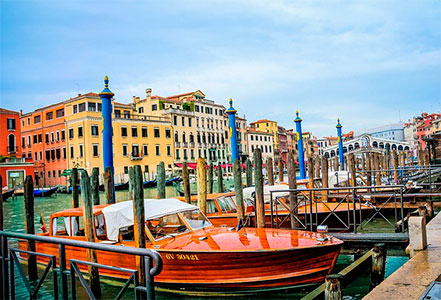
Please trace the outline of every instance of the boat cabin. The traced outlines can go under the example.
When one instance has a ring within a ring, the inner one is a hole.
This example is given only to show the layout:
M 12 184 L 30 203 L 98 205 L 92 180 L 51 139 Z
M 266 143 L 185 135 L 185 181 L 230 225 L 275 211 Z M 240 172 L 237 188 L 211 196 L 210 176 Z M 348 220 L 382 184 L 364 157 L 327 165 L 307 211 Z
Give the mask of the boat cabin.
M 148 242 L 155 243 L 165 239 L 192 232 L 212 225 L 205 215 L 203 215 L 197 207 L 175 199 L 144 199 L 145 215 L 145 223 L 146 237 Z M 114 204 L 93 206 L 93 210 L 95 230 L 94 230 L 97 242 L 114 243 L 129 241 L 134 241 L 134 230 L 133 201 L 125 201 Z M 52 214 L 50 218 L 50 225 L 49 236 L 62 237 L 77 239 L 85 239 L 83 213 L 83 208 L 72 208 Z

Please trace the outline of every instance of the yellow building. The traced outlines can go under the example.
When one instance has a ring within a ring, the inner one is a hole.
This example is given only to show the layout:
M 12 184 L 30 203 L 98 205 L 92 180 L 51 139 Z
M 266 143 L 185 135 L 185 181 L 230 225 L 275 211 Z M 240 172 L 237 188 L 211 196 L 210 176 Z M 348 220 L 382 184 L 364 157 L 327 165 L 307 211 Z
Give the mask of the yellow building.
M 136 165 L 140 165 L 144 173 L 151 174 L 156 172 L 156 167 L 159 162 L 163 161 L 167 169 L 172 170 L 174 148 L 172 134 L 172 127 L 169 118 L 156 116 L 148 116 L 137 114 L 132 105 L 113 102 L 113 145 L 114 165 L 116 181 L 128 178 L 128 167 Z M 66 138 L 67 158 L 67 168 L 84 168 L 90 173 L 93 167 L 99 167 L 103 173 L 103 163 L 101 101 L 97 93 L 88 93 L 69 100 L 65 101 Z
M 279 146 L 278 129 L 278 124 L 277 122 L 265 119 L 260 120 L 250 123 L 250 127 L 255 129 L 257 131 L 263 132 L 270 133 L 273 135 L 273 139 L 274 157 L 275 161 L 278 161 L 280 156 L 279 152 L 280 152 Z

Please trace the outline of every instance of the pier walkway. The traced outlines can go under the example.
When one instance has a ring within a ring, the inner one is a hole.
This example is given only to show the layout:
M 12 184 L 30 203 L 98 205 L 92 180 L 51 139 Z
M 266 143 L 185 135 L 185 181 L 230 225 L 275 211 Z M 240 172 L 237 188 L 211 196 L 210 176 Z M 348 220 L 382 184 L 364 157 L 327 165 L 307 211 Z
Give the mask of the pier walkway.
M 441 274 L 441 212 L 426 226 L 427 234 L 427 241 L 428 245 L 427 249 L 421 251 L 412 258 L 363 298 L 365 300 L 388 299 L 413 300 L 421 297 L 433 281 L 435 281 Z

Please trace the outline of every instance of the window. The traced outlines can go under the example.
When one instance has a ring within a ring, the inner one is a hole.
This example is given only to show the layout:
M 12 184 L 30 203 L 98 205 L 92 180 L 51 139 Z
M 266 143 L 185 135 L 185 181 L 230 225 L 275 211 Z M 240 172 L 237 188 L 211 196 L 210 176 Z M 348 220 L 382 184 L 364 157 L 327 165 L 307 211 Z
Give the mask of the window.
M 33 144 L 36 144 L 38 141 L 37 135 L 33 135 Z
M 143 149 L 142 153 L 144 156 L 148 155 L 148 145 L 143 145 Z
M 159 138 L 160 137 L 160 133 L 159 128 L 154 128 L 154 136 L 155 138 Z
M 181 118 L 182 122 L 182 126 L 185 126 L 185 117 L 183 117 Z
M 50 159 L 50 150 L 46 150 L 46 160 L 49 161 Z
M 78 112 L 82 112 L 86 110 L 86 105 L 85 103 L 81 103 L 79 104 L 78 105 Z
M 73 159 L 74 157 L 74 147 L 72 144 L 70 147 L 70 158 Z
M 190 143 L 194 143 L 194 137 L 193 133 L 190 133 L 190 135 L 189 139 Z
M 56 116 L 57 118 L 65 116 L 64 115 L 64 109 L 58 109 L 56 112 Z
M 56 158 L 57 160 L 61 159 L 61 151 L 58 147 L 58 149 L 56 149 Z
M 83 157 L 83 146 L 81 143 L 79 146 L 79 157 Z
M 48 171 L 48 178 L 51 178 L 51 173 L 52 172 Z
M 194 159 L 194 151 L 192 148 L 190 151 L 191 155 L 191 159 Z
M 55 160 L 55 149 L 51 149 L 50 154 L 51 152 L 51 160 Z
M 34 161 L 37 161 L 38 157 L 38 153 L 36 152 L 34 152 Z
M 123 137 L 127 137 L 127 127 L 123 126 L 121 126 L 121 136 Z
M 187 149 L 184 149 L 183 152 L 183 156 L 184 160 L 187 160 L 188 156 L 187 158 Z
M 46 115 L 46 120 L 52 120 L 53 118 L 53 112 L 47 112 Z
M 160 156 L 160 145 L 155 145 L 155 148 L 156 156 Z
M 73 139 L 74 137 L 74 129 L 73 128 L 69 128 L 69 139 Z
M 83 128 L 84 127 L 80 126 L 78 128 L 78 137 L 83 137 Z
M 98 125 L 91 125 L 91 135 L 93 136 L 97 136 L 99 135 L 98 130 Z
M 120 110 L 116 110 L 114 111 L 115 117 L 116 118 L 120 118 Z
M 179 153 L 179 149 L 176 149 L 176 159 L 180 159 Z
M 98 157 L 99 155 L 99 145 L 97 144 L 93 144 L 92 147 L 92 152 L 94 157 Z
M 122 147 L 122 154 L 123 156 L 127 156 L 128 154 L 128 146 L 127 144 L 123 144 Z
M 39 154 L 39 160 L 42 161 L 43 159 L 42 151 L 40 151 Z
M 147 127 L 142 127 L 142 137 L 148 137 Z
M 177 131 L 175 134 L 175 142 L 179 142 L 179 136 Z
M 35 116 L 34 117 L 34 124 L 40 123 L 41 119 L 41 116 L 39 115 Z
M 25 137 L 22 137 L 22 148 L 25 148 Z
M 30 118 L 27 118 L 27 125 L 30 125 Z
M 51 132 L 51 142 L 54 142 L 54 132 Z
M 195 111 L 198 112 L 199 112 L 199 106 L 197 105 L 195 105 Z
M 152 111 L 156 111 L 157 110 L 157 106 L 158 105 L 154 104 L 152 106 Z
M 16 119 L 12 119 L 8 118 L 7 121 L 7 129 L 10 130 L 14 130 L 16 129 L 15 120 Z
M 67 155 L 66 154 L 66 149 L 67 148 L 63 147 L 63 159 L 66 159 Z
M 128 166 L 124 166 L 124 174 L 128 174 Z
M 171 156 L 171 145 L 167 145 L 167 156 Z
M 60 139 L 60 133 L 58 130 L 56 133 L 56 141 L 58 142 Z
M 32 137 L 28 136 L 28 147 L 32 146 L 31 145 L 31 138 Z
M 137 131 L 137 127 L 135 126 L 131 128 L 131 131 L 132 137 L 137 137 L 138 136 Z
M 176 126 L 177 126 L 177 116 L 173 116 L 173 125 Z
M 88 105 L 88 111 L 90 111 L 95 112 L 96 110 L 96 103 L 94 102 L 89 102 Z
M 38 134 L 38 142 L 41 143 L 42 143 L 42 134 L 40 134 L 42 133 Z
M 139 115 L 140 114 L 145 112 L 144 111 L 143 107 L 139 107 L 138 110 Z
M 165 134 L 166 138 L 171 138 L 171 132 L 169 128 L 166 128 L 165 130 Z
M 131 156 L 134 157 L 139 157 L 139 146 L 136 144 L 132 144 L 132 149 Z
M 28 154 L 28 158 L 32 158 L 32 153 L 30 151 Z
M 125 119 L 129 119 L 130 117 L 130 112 L 128 111 L 124 111 L 124 117 Z
M 61 139 L 64 140 L 65 140 L 65 132 L 64 128 L 61 132 Z
M 73 108 L 73 114 L 76 114 L 78 112 L 77 107 L 77 105 L 73 105 L 72 110 Z
M 97 105 L 97 111 L 100 112 L 102 111 L 102 105 L 103 104 L 99 103 Z
M 149 173 L 149 166 L 147 165 L 145 165 L 144 173 L 145 171 L 145 173 Z

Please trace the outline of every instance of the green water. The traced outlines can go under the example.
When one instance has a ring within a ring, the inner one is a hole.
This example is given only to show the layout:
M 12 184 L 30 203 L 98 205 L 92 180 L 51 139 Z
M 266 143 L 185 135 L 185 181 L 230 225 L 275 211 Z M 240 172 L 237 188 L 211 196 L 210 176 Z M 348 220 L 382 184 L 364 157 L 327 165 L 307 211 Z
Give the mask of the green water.
M 35 198 L 35 226 L 37 232 L 41 232 L 39 224 L 40 214 L 42 211 L 45 217 L 46 223 L 49 224 L 49 217 L 52 213 L 71 207 L 71 194 L 58 194 L 47 198 Z M 4 221 L 5 230 L 19 232 L 24 232 L 24 201 L 22 196 L 18 196 L 15 200 L 11 199 L 4 204 L 4 212 L 5 216 Z M 357 277 L 350 285 L 345 288 L 344 295 L 346 300 L 361 299 L 369 290 L 370 275 L 369 272 L 364 272 Z M 305 290 L 300 291 L 276 294 L 255 295 L 251 297 L 234 297 L 234 299 L 300 299 L 309 291 Z M 102 283 L 103 296 L 99 299 L 110 299 L 115 297 L 121 287 L 121 282 L 105 280 Z M 409 259 L 404 256 L 387 256 L 386 276 L 389 275 Z M 52 277 L 49 275 L 39 293 L 39 299 L 52 299 Z M 353 262 L 353 256 L 349 255 L 340 255 L 337 261 L 334 272 L 337 272 Z M 16 299 L 22 299 L 27 298 L 26 288 L 18 276 L 18 272 L 16 270 Z M 208 299 L 204 298 L 187 297 L 180 295 L 173 295 L 168 293 L 156 292 L 157 299 Z M 145 198 L 156 198 L 157 194 L 155 187 L 148 189 L 144 189 L 144 194 Z M 117 191 L 116 196 L 117 202 L 127 200 L 128 196 L 128 191 Z M 77 281 L 77 297 L 80 299 L 87 299 L 86 295 Z M 176 190 L 172 187 L 166 187 L 166 197 L 176 196 Z M 133 291 L 129 290 L 123 299 L 133 299 Z M 105 194 L 100 193 L 101 203 L 105 203 Z M 381 220 L 375 220 L 374 227 L 382 225 Z M 225 299 L 223 298 L 213 298 L 216 299 Z M 39 270 L 40 274 L 43 270 Z

